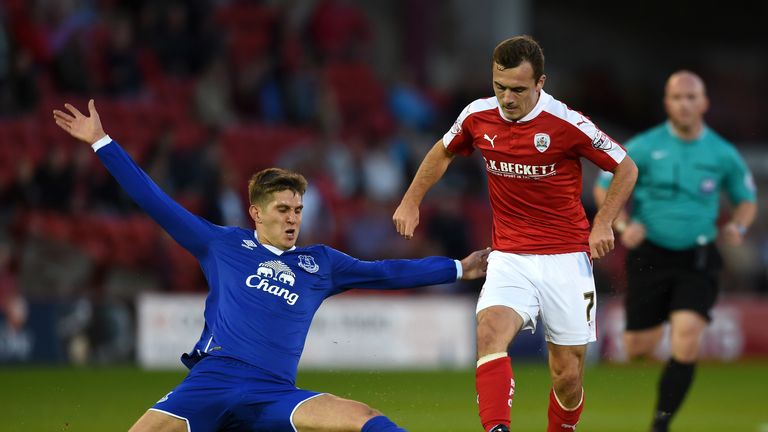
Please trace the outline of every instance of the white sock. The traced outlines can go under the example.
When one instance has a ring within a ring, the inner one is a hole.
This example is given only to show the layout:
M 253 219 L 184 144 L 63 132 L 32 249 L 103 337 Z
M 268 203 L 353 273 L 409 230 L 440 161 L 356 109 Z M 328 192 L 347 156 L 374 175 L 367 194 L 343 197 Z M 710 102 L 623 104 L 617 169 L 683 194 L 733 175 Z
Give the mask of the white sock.
M 477 361 L 477 367 L 481 366 L 481 365 L 497 359 L 505 357 L 508 355 L 507 352 L 496 352 L 498 353 L 489 354 L 482 357 Z

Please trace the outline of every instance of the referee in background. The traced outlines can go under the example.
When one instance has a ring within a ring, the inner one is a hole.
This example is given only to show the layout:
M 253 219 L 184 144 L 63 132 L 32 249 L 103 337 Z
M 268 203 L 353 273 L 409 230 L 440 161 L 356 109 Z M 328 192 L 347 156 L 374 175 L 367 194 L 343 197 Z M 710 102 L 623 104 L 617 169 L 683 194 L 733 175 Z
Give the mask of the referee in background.
M 728 221 L 719 231 L 725 245 L 740 245 L 757 212 L 755 189 L 751 174 L 735 147 L 705 125 L 703 117 L 709 105 L 703 80 L 692 72 L 683 70 L 671 74 L 665 86 L 664 104 L 668 118 L 666 122 L 640 134 L 626 143 L 628 153 L 638 166 L 639 174 L 633 195 L 631 215 L 621 214 L 612 225 L 628 251 L 627 264 L 626 326 L 624 340 L 629 358 L 636 358 L 651 355 L 662 338 L 664 321 L 670 323 L 671 355 L 660 378 L 656 407 L 651 432 L 665 432 L 692 384 L 702 335 L 711 318 L 710 313 L 718 293 L 718 277 L 722 262 L 715 244 L 721 192 L 725 192 L 734 208 Z M 595 183 L 594 198 L 599 207 L 604 201 L 611 174 L 603 173 Z

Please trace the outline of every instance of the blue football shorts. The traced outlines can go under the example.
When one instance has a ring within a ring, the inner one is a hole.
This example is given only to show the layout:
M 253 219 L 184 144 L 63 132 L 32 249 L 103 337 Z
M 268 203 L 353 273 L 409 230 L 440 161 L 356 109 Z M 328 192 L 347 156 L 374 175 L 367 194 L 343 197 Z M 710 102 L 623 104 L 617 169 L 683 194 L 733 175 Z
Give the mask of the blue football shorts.
M 207 356 L 195 365 L 185 379 L 172 391 L 162 398 L 150 409 L 161 412 L 186 421 L 188 430 L 192 432 L 215 431 L 234 431 L 295 432 L 292 420 L 293 414 L 298 406 L 305 401 L 322 394 L 297 388 L 289 382 L 269 375 L 260 369 L 236 360 L 217 356 Z

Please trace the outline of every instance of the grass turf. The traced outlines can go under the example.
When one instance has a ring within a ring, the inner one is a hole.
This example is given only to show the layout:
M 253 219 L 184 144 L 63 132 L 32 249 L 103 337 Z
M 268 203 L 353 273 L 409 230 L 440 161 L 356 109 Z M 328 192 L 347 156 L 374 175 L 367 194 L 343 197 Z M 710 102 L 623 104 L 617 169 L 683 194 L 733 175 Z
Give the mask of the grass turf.
M 0 394 L 0 431 L 84 431 L 126 430 L 146 409 L 184 378 L 184 372 L 148 372 L 129 367 L 115 368 L 86 368 L 0 367 L 0 381 L 4 390 Z M 394 372 L 336 371 L 301 371 L 297 385 L 307 389 L 327 392 L 365 402 L 381 411 L 410 431 L 477 432 L 481 430 L 476 412 L 473 371 L 398 371 Z M 764 387 L 768 382 L 768 363 L 749 362 L 732 364 L 705 364 L 699 368 L 693 389 L 673 425 L 675 431 L 729 431 L 768 432 L 768 410 L 764 401 Z M 578 431 L 595 432 L 647 431 L 660 364 L 649 365 L 591 366 L 586 371 L 586 406 Z M 543 364 L 515 364 L 517 390 L 512 412 L 512 431 L 541 431 L 545 430 L 548 389 L 548 373 Z

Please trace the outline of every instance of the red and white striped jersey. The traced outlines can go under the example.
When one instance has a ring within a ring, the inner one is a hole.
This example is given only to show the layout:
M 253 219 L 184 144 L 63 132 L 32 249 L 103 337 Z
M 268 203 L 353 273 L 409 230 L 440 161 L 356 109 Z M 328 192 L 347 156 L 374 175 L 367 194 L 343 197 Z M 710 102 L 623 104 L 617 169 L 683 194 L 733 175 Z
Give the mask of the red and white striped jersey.
M 507 120 L 503 115 L 496 98 L 478 99 L 468 105 L 451 128 L 443 137 L 443 143 L 450 152 L 466 156 L 479 149 L 485 161 L 493 220 L 493 249 L 512 253 L 554 254 L 584 251 L 589 252 L 588 239 L 590 226 L 581 202 L 582 180 L 581 157 L 585 157 L 604 170 L 613 171 L 626 155 L 625 149 L 599 129 L 589 118 L 571 109 L 542 90 L 538 102 L 530 113 L 518 121 Z

